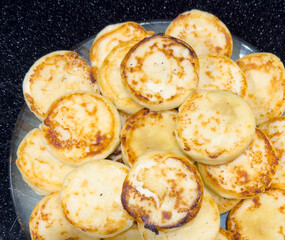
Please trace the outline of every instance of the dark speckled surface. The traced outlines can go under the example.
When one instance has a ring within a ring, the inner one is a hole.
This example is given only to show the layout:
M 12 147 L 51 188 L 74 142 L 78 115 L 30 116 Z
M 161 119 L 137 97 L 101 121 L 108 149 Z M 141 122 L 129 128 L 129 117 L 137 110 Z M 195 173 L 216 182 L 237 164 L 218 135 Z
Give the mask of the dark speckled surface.
M 172 19 L 180 13 L 194 8 L 211 12 L 220 18 L 228 27 L 232 33 L 254 45 L 261 51 L 271 52 L 275 54 L 285 63 L 285 0 L 263 1 L 202 1 L 180 0 L 172 1 L 168 0 L 144 1 L 60 1 L 7 1 L 1 0 L 0 34 L 0 52 L 1 56 L 0 87 L 0 151 L 1 155 L 0 166 L 0 239 L 26 239 L 21 231 L 14 212 L 10 195 L 9 187 L 8 166 L 9 148 L 13 130 L 19 112 L 24 102 L 21 87 L 23 77 L 34 61 L 43 55 L 55 50 L 68 49 L 96 33 L 108 24 L 130 20 L 137 21 L 143 21 L 153 19 Z

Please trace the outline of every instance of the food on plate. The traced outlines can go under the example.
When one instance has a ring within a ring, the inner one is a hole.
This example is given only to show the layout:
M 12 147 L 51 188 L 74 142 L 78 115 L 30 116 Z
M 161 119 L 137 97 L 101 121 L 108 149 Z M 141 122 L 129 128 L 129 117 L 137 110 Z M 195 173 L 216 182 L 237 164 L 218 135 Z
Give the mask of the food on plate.
M 25 76 L 23 83 L 23 92 L 25 100 L 28 106 L 38 119 L 42 121 L 46 116 L 46 114 L 52 102 L 66 93 L 74 91 L 85 91 L 98 92 L 98 85 L 92 76 L 90 67 L 77 53 L 70 51 L 55 51 L 42 57 L 34 63 Z
M 198 59 L 193 49 L 186 43 L 178 39 L 160 34 L 158 34 L 144 39 L 134 46 L 126 55 L 121 64 L 121 71 L 123 84 L 130 95 L 136 102 L 150 109 L 155 111 L 172 109 L 180 106 L 184 100 L 188 97 L 191 92 L 197 88 L 198 82 L 198 78 L 199 64 Z
M 222 228 L 220 228 L 219 232 L 215 240 L 234 240 L 234 239 L 229 232 Z
M 122 192 L 122 203 L 127 212 L 138 222 L 144 224 L 144 227 L 158 234 L 158 230 L 170 229 L 179 227 L 194 219 L 200 210 L 203 194 L 203 185 L 202 180 L 195 166 L 185 158 L 171 153 L 153 151 L 140 156 L 130 170 L 124 182 Z
M 138 41 L 130 41 L 124 42 L 120 44 L 112 50 L 110 52 L 105 59 L 100 69 L 98 81 L 101 93 L 105 96 L 109 98 L 111 102 L 115 105 L 117 109 L 127 113 L 131 114 L 143 108 L 143 107 L 136 102 L 130 97 L 128 92 L 124 88 L 121 77 L 121 71 L 120 67 L 123 59 L 129 51 Z
M 33 210 L 30 218 L 29 225 L 30 234 L 32 240 L 44 239 L 51 240 L 66 240 L 70 239 L 85 240 L 99 240 L 99 238 L 90 237 L 73 227 L 65 218 L 62 212 L 60 204 L 60 196 L 59 192 L 53 192 L 42 199 L 38 203 Z
M 176 125 L 176 137 L 180 146 L 189 157 L 199 162 L 211 165 L 225 164 L 231 161 L 240 155 L 250 143 L 253 137 L 255 130 L 255 119 L 251 109 L 243 99 L 235 94 L 226 91 L 210 90 L 197 90 L 192 93 L 182 105 L 179 109 Z
M 177 111 L 175 110 L 162 111 L 158 112 L 152 111 L 146 108 L 144 108 L 129 117 L 126 121 L 122 129 L 121 134 L 121 145 L 123 157 L 124 162 L 129 166 L 133 165 L 138 157 L 148 151 L 154 150 L 159 151 L 166 151 L 174 153 L 182 156 L 187 157 L 187 155 L 182 151 L 177 142 L 175 138 L 175 128 L 177 115 Z
M 244 74 L 237 64 L 232 60 L 226 56 L 214 54 L 210 54 L 199 57 L 199 63 L 200 67 L 199 74 L 199 80 L 198 87 L 199 89 L 214 90 L 223 90 L 232 92 L 238 95 L 243 98 L 247 97 L 247 80 Z
M 121 195 L 123 182 L 129 171 L 129 168 L 123 164 L 108 160 L 93 160 L 77 168 L 72 172 L 68 174 L 64 181 L 61 192 L 60 199 L 61 205 L 65 218 L 75 227 L 90 236 L 95 237 L 112 237 L 130 228 L 133 224 L 133 219 L 124 209 L 121 203 Z
M 278 156 L 279 162 L 276 172 L 273 178 L 271 183 L 271 187 L 285 189 L 285 116 L 280 116 L 272 119 L 260 125 L 259 127 L 266 135 L 274 146 L 276 153 L 277 158 Z
M 277 168 L 278 163 L 278 159 L 275 154 L 275 151 L 265 134 L 261 130 L 257 129 L 256 130 L 253 140 L 243 153 L 231 162 L 227 164 L 214 166 L 206 165 L 199 163 L 198 164 L 199 171 L 203 179 L 205 185 L 211 190 L 220 196 L 227 198 L 235 198 L 240 199 L 247 198 L 251 198 L 262 193 L 269 187 Z
M 216 203 L 212 196 L 205 189 L 202 203 L 201 208 L 196 217 L 191 221 L 182 226 L 172 230 L 173 231 L 160 231 L 158 235 L 151 231 L 145 228 L 143 223 L 138 224 L 139 229 L 144 240 L 177 240 L 188 239 L 191 235 L 191 239 L 208 240 L 215 240 L 220 228 L 220 218 L 219 211 L 217 207 Z
M 63 163 L 55 158 L 46 148 L 41 138 L 41 133 L 39 129 L 32 129 L 25 137 L 20 144 L 17 151 L 17 157 L 16 163 L 18 168 L 21 173 L 23 180 L 37 193 L 41 195 L 45 195 L 60 190 L 65 176 L 75 168 L 70 166 Z
M 74 166 L 78 166 L 88 161 L 98 159 L 103 159 L 113 152 L 119 144 L 119 136 L 121 128 L 120 118 L 118 112 L 111 102 L 106 98 L 95 93 L 87 92 L 73 92 L 63 96 L 54 101 L 47 113 L 47 116 L 41 126 L 42 136 L 46 147 L 59 159 L 65 163 Z
M 284 66 L 280 59 L 276 56 L 270 53 L 254 53 L 245 56 L 235 61 L 244 73 L 247 79 L 248 83 L 248 96 L 247 101 L 251 107 L 254 113 L 256 120 L 257 125 L 258 125 L 274 117 L 279 116 L 284 112 L 285 108 L 285 75 Z
M 99 71 L 102 64 L 105 58 L 111 50 L 122 42 L 126 41 L 135 40 L 141 40 L 148 36 L 154 34 L 145 30 L 140 24 L 133 22 L 126 22 L 122 23 L 119 23 L 107 26 L 99 32 L 95 38 L 90 50 L 90 58 L 92 70 L 93 75 L 96 80 L 99 76 Z
M 197 10 L 193 10 L 182 13 L 173 20 L 168 27 L 165 32 L 166 36 L 167 35 L 173 36 L 182 40 L 186 42 L 193 47 L 196 53 L 199 57 L 203 55 L 211 53 L 224 55 L 231 58 L 232 53 L 233 43 L 230 31 L 228 29 L 224 23 L 215 16 L 207 12 Z
M 143 240 L 143 238 L 142 238 L 138 229 L 138 227 L 136 223 L 135 222 L 132 227 L 125 231 L 121 233 L 120 234 L 113 237 L 107 238 L 109 240 Z M 106 239 L 105 237 L 104 239 Z
M 232 209 L 228 217 L 227 221 L 228 231 L 233 235 L 235 240 L 254 240 L 258 239 L 267 240 L 280 239 L 284 239 L 285 219 L 285 213 L 284 209 L 285 203 L 285 190 L 277 189 L 270 189 L 262 194 L 258 196 L 251 199 L 242 200 L 236 207 Z

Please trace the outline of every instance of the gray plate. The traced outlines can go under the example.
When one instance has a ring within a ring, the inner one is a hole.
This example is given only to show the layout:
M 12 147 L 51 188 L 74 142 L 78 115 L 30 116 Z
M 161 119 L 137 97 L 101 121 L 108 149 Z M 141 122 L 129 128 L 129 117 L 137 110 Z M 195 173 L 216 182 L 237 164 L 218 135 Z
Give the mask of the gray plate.
M 29 218 L 34 207 L 42 197 L 38 195 L 23 181 L 20 173 L 15 163 L 17 156 L 16 154 L 18 146 L 27 133 L 34 128 L 39 127 L 40 121 L 31 113 L 26 104 L 25 104 L 22 109 L 19 116 L 14 130 L 11 147 L 9 168 L 11 192 L 15 208 L 20 224 L 28 239 L 30 239 L 29 230 Z M 257 51 L 257 49 L 235 36 L 233 36 L 233 50 L 232 59 L 236 60 L 244 56 Z M 73 50 L 86 60 L 90 65 L 89 56 L 89 51 L 95 36 L 93 36 L 74 47 Z M 157 33 L 164 33 L 165 30 L 170 22 L 165 20 L 158 20 L 156 21 L 144 22 L 140 24 L 147 30 L 151 30 Z M 227 213 L 221 216 L 221 226 L 225 229 Z

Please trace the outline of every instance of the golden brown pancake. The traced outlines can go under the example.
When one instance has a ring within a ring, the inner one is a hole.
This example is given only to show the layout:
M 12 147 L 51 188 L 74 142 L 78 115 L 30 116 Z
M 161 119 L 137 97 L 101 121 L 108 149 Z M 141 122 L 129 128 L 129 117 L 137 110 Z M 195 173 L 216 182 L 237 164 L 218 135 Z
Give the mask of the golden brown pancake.
M 42 135 L 45 145 L 52 154 L 62 161 L 70 165 L 78 166 L 85 162 L 92 160 L 105 158 L 115 150 L 119 143 L 119 135 L 121 127 L 120 118 L 118 112 L 111 102 L 106 98 L 97 94 L 89 92 L 74 92 L 63 96 L 55 101 L 51 106 L 47 114 L 46 118 L 41 126 Z
M 106 239 L 111 240 L 143 240 L 143 238 L 142 238 L 138 229 L 138 227 L 136 223 L 134 224 L 133 225 L 133 226 L 124 232 L 120 234 L 113 237 L 107 238 L 103 238 L 102 240 Z
M 141 41 L 131 49 L 121 63 L 121 71 L 123 83 L 126 89 L 136 102 L 152 110 L 158 111 L 172 109 L 178 107 L 198 85 L 198 77 L 199 63 L 196 55 L 192 48 L 187 44 L 180 40 L 169 36 L 158 34 Z
M 42 121 L 46 116 L 46 112 L 54 100 L 69 92 L 76 91 L 85 91 L 98 92 L 98 85 L 92 76 L 90 67 L 77 53 L 70 51 L 55 51 L 44 56 L 34 63 L 25 76 L 23 83 L 23 93 L 27 104 L 31 111 Z
M 219 232 L 215 240 L 234 240 L 234 239 L 229 232 L 222 228 L 220 228 Z

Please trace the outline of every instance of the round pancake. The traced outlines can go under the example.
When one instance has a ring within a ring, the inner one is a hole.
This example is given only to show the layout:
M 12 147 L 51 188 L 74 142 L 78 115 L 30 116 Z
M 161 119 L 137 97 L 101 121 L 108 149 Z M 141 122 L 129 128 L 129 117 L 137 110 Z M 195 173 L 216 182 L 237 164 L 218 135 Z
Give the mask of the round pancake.
M 220 228 L 220 217 L 218 209 L 214 199 L 205 189 L 202 203 L 201 208 L 197 215 L 193 220 L 182 226 L 177 228 L 173 229 L 173 231 L 160 231 L 158 235 L 145 228 L 144 229 L 144 224 L 140 223 L 138 224 L 139 230 L 144 240 L 182 240 L 187 239 L 211 240 L 215 240 Z
M 251 107 L 253 111 L 256 118 L 256 123 L 258 125 L 274 117 L 281 115 L 285 108 L 285 79 L 284 66 L 281 61 L 278 57 L 270 53 L 255 53 L 243 57 L 236 61 L 239 66 L 245 74 L 248 82 L 248 96 L 247 101 Z
M 61 162 L 53 157 L 50 153 L 45 147 L 41 138 L 41 133 L 39 129 L 32 129 L 25 137 L 20 144 L 17 151 L 17 157 L 16 164 L 18 168 L 22 175 L 24 181 L 37 193 L 41 195 L 44 195 L 60 190 L 65 176 L 74 169 L 74 168 Z
M 122 202 L 123 206 L 127 211 L 137 222 L 144 223 L 145 227 L 156 233 L 160 230 L 176 228 L 185 224 L 195 218 L 200 209 L 203 193 L 203 185 L 202 180 L 195 166 L 189 162 L 186 158 L 170 153 L 164 152 L 149 152 L 139 157 L 131 169 L 124 182 L 122 193 Z
M 176 138 L 181 148 L 195 161 L 211 165 L 224 164 L 231 161 L 242 153 L 252 140 L 255 129 L 255 120 L 252 111 L 246 102 L 240 97 L 230 92 L 213 90 L 198 90 L 191 94 L 179 109 L 176 127 Z
M 275 152 L 270 142 L 262 131 L 256 128 L 256 132 L 252 141 L 250 144 L 242 154 L 230 163 L 224 165 L 214 166 L 205 165 L 200 163 L 198 165 L 199 171 L 203 179 L 206 186 L 211 190 L 220 196 L 227 198 L 237 198 L 235 199 L 249 198 L 253 197 L 265 191 L 265 190 L 270 184 L 275 174 L 278 163 L 278 159 L 275 155 Z
M 74 239 L 79 240 L 99 240 L 98 238 L 90 237 L 83 233 L 79 231 L 67 222 L 61 210 L 59 192 L 54 192 L 44 197 L 34 208 L 30 218 L 29 224 L 31 239 L 34 240 L 70 240 Z
M 227 219 L 227 224 L 229 232 L 233 235 L 234 239 L 239 240 L 282 240 L 284 239 L 285 219 L 285 191 L 280 189 L 272 189 L 254 198 L 250 199 L 242 200 L 230 213 Z
M 128 117 L 122 129 L 121 134 L 121 144 L 123 159 L 127 165 L 132 166 L 135 162 L 138 157 L 143 154 L 147 151 L 155 150 L 160 151 L 166 151 L 174 153 L 182 156 L 187 157 L 181 149 L 178 144 L 175 138 L 175 127 L 176 123 L 177 111 L 173 110 L 157 112 L 151 111 L 145 108 Z
M 137 224 L 134 224 L 133 226 L 124 232 L 120 234 L 110 238 L 108 238 L 107 239 L 111 240 L 143 240 L 143 238 L 142 238 L 138 229 L 138 228 Z M 105 238 L 103 239 L 101 240 L 103 240 L 106 239 L 106 238 Z
M 229 232 L 222 228 L 220 228 L 219 232 L 215 240 L 234 240 L 234 239 L 230 234 Z
M 178 39 L 160 34 L 158 34 L 141 41 L 130 50 L 121 63 L 121 71 L 123 83 L 126 89 L 135 101 L 148 108 L 156 111 L 172 109 L 181 105 L 182 103 L 193 90 L 197 88 L 198 82 L 199 61 L 195 53 L 191 47 L 182 41 Z
M 100 69 L 99 76 L 99 85 L 101 93 L 105 96 L 109 98 L 116 107 L 118 109 L 127 113 L 131 114 L 139 110 L 143 107 L 136 102 L 130 97 L 128 92 L 125 89 L 122 82 L 120 68 L 121 62 L 128 52 L 138 41 L 127 41 L 129 42 L 124 42 L 120 44 L 116 47 L 108 54 L 103 63 Z
M 285 189 L 285 141 L 284 143 L 285 135 L 285 117 L 283 116 L 279 116 L 281 117 L 276 117 L 263 124 L 262 123 L 259 127 L 267 136 L 273 145 L 275 149 L 276 153 L 276 155 L 279 159 L 279 163 L 277 167 L 277 170 L 273 178 L 271 183 L 271 187 Z
M 240 199 L 236 199 L 226 198 L 220 196 L 213 192 L 208 189 L 207 189 L 211 195 L 212 195 L 216 202 L 219 210 L 220 214 L 223 214 L 229 211 L 236 205 L 240 202 Z
M 223 90 L 232 92 L 238 95 L 244 99 L 247 95 L 247 80 L 244 74 L 237 64 L 232 60 L 226 56 L 220 55 L 209 54 L 199 57 L 199 63 L 200 67 L 199 74 L 199 80 L 198 87 L 199 89 L 218 90 Z
M 231 58 L 232 53 L 233 43 L 232 39 L 231 34 L 226 25 L 215 16 L 209 13 L 197 10 L 192 10 L 183 13 L 176 17 L 170 24 L 166 30 L 165 34 L 171 36 L 176 37 L 186 42 L 192 46 L 198 56 L 205 55 L 211 53 L 224 55 Z
M 55 51 L 44 56 L 34 63 L 25 76 L 23 83 L 23 93 L 27 104 L 30 109 L 41 122 L 46 116 L 46 112 L 54 100 L 68 92 L 75 91 L 85 91 L 98 92 L 98 85 L 92 77 L 90 66 L 76 53 L 71 51 Z
M 129 171 L 129 168 L 123 164 L 107 160 L 93 160 L 79 167 L 69 174 L 67 176 L 64 181 L 61 193 L 61 206 L 66 219 L 75 227 L 83 231 L 90 236 L 97 237 L 112 237 L 130 228 L 133 224 L 133 220 L 123 208 L 121 202 L 121 195 L 123 182 Z
M 92 69 L 92 73 L 94 77 L 98 80 L 99 70 L 105 58 L 111 50 L 122 42 L 133 40 L 141 40 L 150 35 L 152 35 L 152 32 L 147 32 L 142 26 L 137 23 L 133 22 L 126 22 L 122 23 L 114 24 L 106 27 L 98 33 L 91 47 L 90 52 L 90 58 Z
M 119 137 L 121 126 L 119 114 L 111 102 L 106 98 L 97 94 L 89 92 L 74 92 L 63 96 L 55 101 L 51 106 L 44 121 L 41 126 L 42 136 L 46 146 L 57 158 L 70 165 L 78 166 L 85 162 L 96 159 L 103 159 L 113 152 L 119 144 Z

